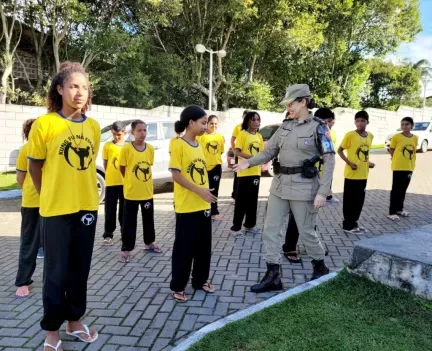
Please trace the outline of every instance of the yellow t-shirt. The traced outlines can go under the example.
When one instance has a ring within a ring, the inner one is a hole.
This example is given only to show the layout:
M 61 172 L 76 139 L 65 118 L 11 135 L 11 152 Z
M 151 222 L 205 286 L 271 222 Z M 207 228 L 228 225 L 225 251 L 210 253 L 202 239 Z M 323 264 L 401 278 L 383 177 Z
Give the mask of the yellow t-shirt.
M 242 124 L 240 124 L 236 126 L 235 127 L 232 133 L 232 137 L 237 138 L 238 135 L 241 130 L 242 126 Z
M 402 133 L 398 133 L 391 138 L 390 148 L 395 150 L 393 154 L 391 167 L 393 171 L 413 171 L 415 167 L 416 159 L 416 151 L 418 143 L 418 136 L 414 135 L 410 137 L 405 137 Z
M 336 144 L 337 138 L 336 133 L 334 129 L 331 129 L 330 131 L 330 135 L 334 146 L 336 146 Z
M 36 190 L 29 172 L 28 171 L 28 164 L 29 162 L 27 157 L 28 155 L 28 143 L 22 146 L 19 152 L 16 163 L 16 170 L 22 172 L 26 172 L 26 174 L 23 185 L 22 190 L 22 207 L 29 208 L 35 208 L 39 207 L 39 195 Z
M 42 172 L 42 183 L 40 197 L 40 216 L 47 217 L 76 213 L 80 211 L 94 211 L 98 209 L 99 197 L 96 176 L 96 159 L 99 148 L 101 131 L 98 122 L 86 116 L 82 121 L 76 122 L 65 119 L 65 118 L 54 112 L 38 117 L 32 126 L 29 138 L 29 145 L 28 158 L 35 160 L 44 160 Z
M 238 135 L 236 139 L 235 146 L 236 149 L 240 149 L 245 154 L 254 156 L 264 149 L 264 144 L 263 139 L 260 133 L 252 134 L 245 130 L 241 130 Z M 257 165 L 259 166 L 254 166 L 246 169 L 237 173 L 237 177 L 254 176 L 261 176 L 261 165 Z
M 199 143 L 195 146 L 191 145 L 182 138 L 178 138 L 172 142 L 171 156 L 169 165 L 169 169 L 180 171 L 182 176 L 187 180 L 199 187 L 209 189 L 207 168 L 203 150 Z M 175 211 L 178 213 L 190 213 L 210 209 L 210 205 L 197 194 L 181 186 L 175 182 L 174 185 L 174 193 Z
M 124 198 L 130 200 L 148 200 L 153 198 L 153 189 L 152 166 L 154 162 L 154 147 L 146 142 L 145 145 L 145 151 L 137 151 L 132 143 L 128 143 L 121 149 L 119 165 L 126 166 L 124 184 Z
M 105 181 L 107 186 L 114 186 L 123 185 L 123 178 L 120 172 L 119 162 L 120 152 L 122 148 L 125 144 L 121 145 L 115 144 L 114 142 L 110 141 L 105 143 L 102 152 L 102 158 L 107 161 L 107 167 L 105 177 Z
M 346 134 L 340 146 L 345 150 L 347 150 L 347 159 L 357 165 L 357 170 L 352 170 L 348 164 L 345 165 L 345 170 L 344 174 L 345 178 L 350 179 L 367 179 L 369 172 L 369 156 L 372 144 L 373 138 L 372 133 L 368 132 L 366 137 L 362 137 L 355 131 L 351 131 Z
M 224 151 L 224 145 L 225 141 L 223 136 L 219 133 L 211 134 L 204 133 L 201 137 L 197 138 L 200 144 L 203 149 L 207 166 L 207 171 L 211 170 L 216 166 L 222 164 L 222 154 Z

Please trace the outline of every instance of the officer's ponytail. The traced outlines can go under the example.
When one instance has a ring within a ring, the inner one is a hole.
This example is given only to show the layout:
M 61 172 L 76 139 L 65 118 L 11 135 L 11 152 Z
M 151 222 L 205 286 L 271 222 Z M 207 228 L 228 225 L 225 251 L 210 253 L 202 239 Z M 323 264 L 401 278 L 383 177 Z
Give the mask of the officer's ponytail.
M 191 120 L 196 121 L 201 118 L 205 116 L 206 116 L 206 112 L 201 107 L 193 105 L 190 105 L 183 110 L 180 116 L 180 120 L 176 121 L 174 125 L 175 133 L 179 134 L 185 131 Z

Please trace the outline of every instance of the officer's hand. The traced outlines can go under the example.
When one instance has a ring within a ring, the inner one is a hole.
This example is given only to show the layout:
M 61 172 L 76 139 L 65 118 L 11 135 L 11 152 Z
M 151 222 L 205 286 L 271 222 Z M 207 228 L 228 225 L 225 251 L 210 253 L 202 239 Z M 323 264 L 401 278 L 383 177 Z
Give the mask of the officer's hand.
M 369 162 L 369 168 L 374 168 L 375 166 L 376 165 L 372 162 Z
M 218 198 L 211 193 L 214 189 L 212 189 L 200 188 L 197 193 L 202 199 L 209 203 L 213 203 L 217 202 Z
M 350 162 L 349 166 L 350 166 L 352 170 L 357 170 L 358 168 L 358 166 L 352 162 Z
M 314 207 L 317 209 L 324 207 L 326 203 L 326 199 L 327 200 L 325 196 L 318 194 L 317 194 L 314 201 Z
M 240 163 L 233 166 L 233 171 L 236 172 L 242 171 L 246 169 L 250 166 L 248 161 L 246 160 L 241 160 Z

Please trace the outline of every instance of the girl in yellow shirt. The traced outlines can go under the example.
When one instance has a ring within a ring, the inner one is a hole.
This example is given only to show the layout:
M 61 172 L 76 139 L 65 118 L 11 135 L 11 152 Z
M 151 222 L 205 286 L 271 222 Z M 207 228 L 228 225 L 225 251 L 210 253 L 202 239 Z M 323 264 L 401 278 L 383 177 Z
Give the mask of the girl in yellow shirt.
M 40 195 L 40 227 L 45 258 L 44 267 L 43 305 L 44 309 L 41 326 L 46 332 L 44 351 L 61 350 L 61 343 L 59 333 L 60 326 L 67 320 L 66 333 L 88 343 L 94 342 L 98 337 L 97 331 L 82 324 L 80 320 L 86 311 L 87 289 L 87 282 L 90 270 L 99 204 L 99 195 L 96 180 L 96 159 L 99 148 L 101 131 L 98 123 L 85 115 L 91 103 L 91 90 L 85 70 L 79 63 L 65 62 L 60 65 L 58 72 L 52 81 L 47 100 L 49 113 L 38 118 L 33 124 L 29 138 L 29 168 L 35 188 Z
M 218 116 L 212 115 L 208 117 L 208 128 L 206 133 L 199 137 L 199 141 L 203 149 L 207 165 L 207 169 L 210 189 L 214 189 L 211 193 L 218 198 L 218 194 L 222 173 L 222 155 L 224 151 L 224 147 L 225 139 L 221 134 L 217 132 L 218 128 Z M 218 209 L 217 202 L 213 202 L 211 205 L 211 215 L 213 220 L 221 220 Z
M 188 106 L 181 113 L 180 120 L 175 123 L 175 131 L 179 134 L 186 130 L 183 137 L 174 140 L 171 149 L 169 169 L 171 171 L 174 183 L 174 194 L 176 217 L 175 239 L 172 256 L 172 276 L 170 287 L 174 299 L 178 302 L 187 302 L 184 291 L 189 279 L 193 263 L 192 278 L 192 288 L 203 290 L 208 293 L 214 293 L 215 287 L 207 281 L 209 276 L 211 256 L 212 223 L 211 218 L 210 203 L 218 200 L 212 193 L 208 183 L 207 166 L 204 153 L 196 139 L 207 131 L 207 119 L 206 112 L 199 106 Z
M 245 231 L 254 234 L 260 232 L 256 225 L 256 217 L 258 201 L 258 196 L 261 171 L 261 166 L 254 166 L 238 172 L 238 187 L 236 197 L 232 230 L 235 236 L 242 236 L 243 232 L 241 231 L 243 219 L 245 219 L 244 225 Z M 264 149 L 264 144 L 262 136 L 258 132 L 261 120 L 258 113 L 253 111 L 246 114 L 242 124 L 242 129 L 239 133 L 235 143 L 235 155 L 240 158 L 249 159 Z
M 401 124 L 402 133 L 398 133 L 392 137 L 390 145 L 390 153 L 392 157 L 392 162 L 391 166 L 393 173 L 393 182 L 390 197 L 390 205 L 388 218 L 394 221 L 400 221 L 400 216 L 404 217 L 408 217 L 409 213 L 404 210 L 404 203 L 406 192 L 411 180 L 413 171 L 415 167 L 416 157 L 416 152 L 418 141 L 418 137 L 410 132 L 415 124 L 411 117 L 406 117 L 402 119 Z
M 145 251 L 157 253 L 161 253 L 163 251 L 154 244 L 155 238 L 153 190 L 152 166 L 154 162 L 154 147 L 145 142 L 147 131 L 147 125 L 141 120 L 137 120 L 131 123 L 131 132 L 134 137 L 134 141 L 125 145 L 120 152 L 120 171 L 124 178 L 124 213 L 122 233 L 122 255 L 119 262 L 126 263 L 130 261 L 130 252 L 135 248 L 136 240 L 138 207 L 141 208 L 143 231 L 143 235 L 145 246 Z
M 22 214 L 20 248 L 18 269 L 15 284 L 18 288 L 16 294 L 16 298 L 26 298 L 29 294 L 29 286 L 33 283 L 32 276 L 36 267 L 36 258 L 38 255 L 38 250 L 42 250 L 40 246 L 39 213 L 39 195 L 34 187 L 30 174 L 28 174 L 28 143 L 23 145 L 19 152 L 16 163 L 17 181 L 22 191 L 21 216 Z M 27 142 L 34 119 L 27 119 L 23 125 L 23 139 Z

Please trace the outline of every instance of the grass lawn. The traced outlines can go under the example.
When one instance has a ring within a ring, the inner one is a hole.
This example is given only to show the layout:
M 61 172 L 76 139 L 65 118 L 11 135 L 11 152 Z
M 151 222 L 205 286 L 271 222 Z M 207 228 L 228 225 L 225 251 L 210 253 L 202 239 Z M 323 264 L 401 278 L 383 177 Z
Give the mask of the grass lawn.
M 0 191 L 19 189 L 19 187 L 16 181 L 16 176 L 15 172 L 7 172 L 3 173 L 0 173 Z
M 387 351 L 403 351 L 432 350 L 432 301 L 416 298 L 409 294 L 342 272 L 338 277 L 314 289 L 293 297 L 242 320 L 228 325 L 222 329 L 207 336 L 189 349 L 194 351 L 225 350 L 242 351 L 257 350 L 334 351 Z
M 371 149 L 383 149 L 385 146 L 385 144 L 375 144 L 377 145 L 373 145 L 372 144 Z

